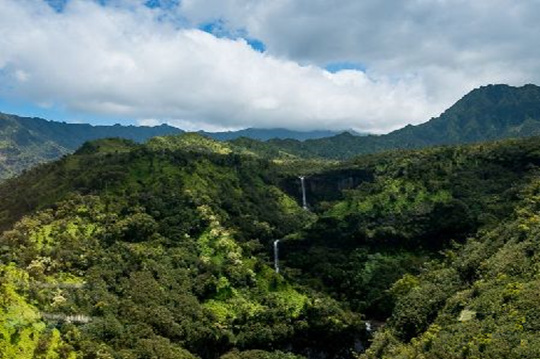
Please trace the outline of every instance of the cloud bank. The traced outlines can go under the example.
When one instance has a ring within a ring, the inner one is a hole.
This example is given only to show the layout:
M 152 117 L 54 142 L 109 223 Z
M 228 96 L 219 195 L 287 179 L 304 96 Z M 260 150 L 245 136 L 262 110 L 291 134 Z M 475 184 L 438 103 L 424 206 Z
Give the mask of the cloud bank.
M 131 118 L 145 123 L 161 121 L 191 129 L 213 129 L 245 127 L 307 129 L 353 129 L 372 132 L 385 132 L 410 123 L 420 123 L 438 114 L 472 88 L 489 83 L 521 84 L 540 80 L 540 49 L 535 45 L 540 33 L 540 25 L 533 16 L 540 11 L 540 1 L 478 0 L 473 2 L 458 0 L 365 1 L 281 0 L 191 0 L 154 2 L 159 6 L 145 7 L 145 1 L 114 0 L 105 5 L 89 0 L 69 0 L 59 12 L 41 0 L 0 0 L 0 96 L 47 106 L 56 106 L 78 113 Z M 263 41 L 266 49 L 263 53 L 257 51 L 242 37 L 228 37 L 199 30 L 200 25 L 219 22 L 221 31 Z M 326 65 L 343 62 L 362 64 L 363 70 L 350 69 L 334 72 L 325 71 Z

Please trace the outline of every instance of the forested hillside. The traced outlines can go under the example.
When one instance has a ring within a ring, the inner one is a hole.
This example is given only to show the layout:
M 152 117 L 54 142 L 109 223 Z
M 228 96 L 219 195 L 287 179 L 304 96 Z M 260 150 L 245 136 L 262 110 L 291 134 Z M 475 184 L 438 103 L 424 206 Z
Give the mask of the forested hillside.
M 169 134 L 176 134 L 184 132 L 176 128 L 165 125 L 155 127 L 119 126 L 93 126 L 86 124 L 70 124 L 44 120 L 39 118 L 22 117 L 0 113 L 0 180 L 11 177 L 37 164 L 55 160 L 66 154 L 71 153 L 81 146 L 84 142 L 96 139 L 117 137 L 142 142 L 151 137 Z
M 152 137 L 179 134 L 185 132 L 180 129 L 166 125 L 153 127 L 141 126 L 94 126 L 87 124 L 65 123 L 50 121 L 39 118 L 22 117 L 0 113 L 0 180 L 12 177 L 38 164 L 55 160 L 64 155 L 72 153 L 87 141 L 108 138 L 118 138 L 129 139 L 141 143 Z M 281 129 L 245 129 L 245 130 L 225 132 L 206 132 L 202 131 L 198 134 L 206 137 L 223 141 L 236 139 L 238 143 L 259 142 L 259 147 L 264 148 L 264 155 L 278 159 L 282 158 L 284 152 L 277 148 L 255 140 L 266 140 L 276 138 L 301 140 L 333 136 L 337 132 L 327 131 L 308 131 L 304 132 Z M 298 157 L 291 155 L 286 155 L 290 157 Z
M 287 162 L 269 161 L 253 151 L 190 134 L 177 137 L 159 137 L 143 145 L 120 139 L 94 141 L 58 161 L 39 166 L 0 185 L 0 226 L 4 231 L 0 238 L 0 350 L 8 358 L 218 358 L 351 358 L 363 352 L 369 358 L 495 358 L 537 358 L 539 334 L 535 325 L 538 302 L 535 298 L 537 259 L 535 246 L 540 149 L 539 138 L 409 151 L 395 151 L 360 157 L 348 162 L 318 167 L 317 162 L 298 163 L 296 169 Z M 279 241 L 280 274 L 273 269 L 273 242 Z M 309 210 L 302 209 L 302 192 L 298 176 L 308 174 L 304 181 Z M 368 329 L 377 329 L 371 347 Z
M 523 193 L 537 178 L 537 168 L 540 164 L 540 144 L 537 138 L 525 140 L 508 140 L 502 142 L 469 146 L 435 148 L 418 151 L 397 151 L 361 157 L 337 168 L 306 177 L 308 200 L 319 218 L 312 224 L 282 243 L 288 266 L 302 271 L 298 280 L 308 282 L 315 288 L 325 291 L 370 318 L 382 320 L 393 314 L 394 296 L 387 290 L 406 273 L 420 273 L 426 260 L 439 258 L 439 251 L 464 242 L 469 237 L 493 228 L 511 216 L 520 205 Z M 285 183 L 286 188 L 292 185 Z
M 538 313 L 540 309 L 538 272 L 539 258 L 539 184 L 538 173 L 520 193 L 519 203 L 512 214 L 495 226 L 479 232 L 465 243 L 445 252 L 442 260 L 427 264 L 421 274 L 404 276 L 392 286 L 391 292 L 396 298 L 395 308 L 385 328 L 375 335 L 375 339 L 371 347 L 363 358 L 440 358 L 444 359 L 471 358 L 536 358 L 540 356 L 540 342 Z
M 147 146 L 119 140 L 105 140 L 84 145 L 76 154 L 37 168 L 1 185 L 1 226 L 6 230 L 0 239 L 1 289 L 4 293 L 0 307 L 0 351 L 13 359 L 30 352 L 39 358 L 57 357 L 188 358 L 195 357 L 214 358 L 236 349 L 247 353 L 231 352 L 229 356 L 293 358 L 279 351 L 348 357 L 356 341 L 364 335 L 364 328 L 359 316 L 325 294 L 296 284 L 275 273 L 268 258 L 272 241 L 309 224 L 313 217 L 275 185 L 277 172 L 271 164 L 252 157 L 180 149 L 151 143 Z
M 415 275 L 406 275 L 393 285 L 391 291 L 396 299 L 396 305 L 386 327 L 376 334 L 374 344 L 363 358 L 524 358 L 536 358 L 540 356 L 540 346 L 538 313 L 540 309 L 538 270 L 539 265 L 540 201 L 540 172 L 535 168 L 524 185 L 518 187 L 516 205 L 509 215 L 477 233 L 465 243 L 446 251 L 442 260 L 426 264 L 424 271 Z M 531 154 L 538 155 L 538 150 L 533 150 L 534 146 L 530 146 Z

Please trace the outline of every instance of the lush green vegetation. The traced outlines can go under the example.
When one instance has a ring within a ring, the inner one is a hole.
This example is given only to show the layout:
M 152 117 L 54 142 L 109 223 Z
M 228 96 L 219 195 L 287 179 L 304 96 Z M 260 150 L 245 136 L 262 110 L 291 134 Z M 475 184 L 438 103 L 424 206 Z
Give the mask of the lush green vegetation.
M 0 286 L 0 347 L 8 358 L 161 358 L 292 359 L 303 357 L 351 358 L 369 344 L 364 319 L 387 323 L 374 336 L 365 358 L 523 358 L 538 356 L 537 244 L 540 202 L 540 142 L 536 138 L 463 146 L 451 146 L 412 151 L 395 151 L 360 157 L 339 164 L 265 155 L 271 149 L 246 139 L 231 143 L 222 143 L 191 134 L 177 137 L 159 137 L 143 145 L 126 140 L 112 139 L 88 142 L 73 155 L 37 167 L 0 185 Z M 281 272 L 277 275 L 272 266 L 272 242 L 280 238 Z M 299 175 L 305 175 L 310 212 L 302 209 Z
M 11 177 L 38 164 L 55 160 L 66 154 L 71 153 L 81 146 L 84 142 L 95 139 L 116 137 L 130 139 L 141 143 L 151 137 L 169 134 L 177 134 L 183 131 L 172 127 L 164 125 L 156 127 L 116 126 L 93 126 L 86 124 L 71 124 L 49 121 L 43 119 L 22 117 L 0 113 L 0 180 Z
M 388 289 L 406 273 L 418 274 L 426 260 L 438 258 L 439 251 L 457 243 L 463 243 L 470 236 L 493 227 L 510 216 L 515 209 L 521 192 L 534 178 L 540 159 L 538 138 L 527 140 L 516 140 L 462 147 L 444 147 L 411 152 L 393 152 L 358 158 L 340 168 L 316 174 L 308 178 L 308 197 L 319 218 L 312 224 L 284 242 L 287 266 L 301 271 L 296 280 L 328 293 L 370 318 L 383 320 L 393 313 L 394 297 Z M 332 188 L 336 191 L 341 187 L 341 197 L 332 197 Z
M 37 118 L 22 117 L 0 113 L 0 180 L 12 177 L 38 164 L 55 160 L 78 149 L 86 141 L 107 138 L 119 138 L 128 139 L 141 143 L 153 137 L 179 134 L 185 132 L 177 128 L 165 125 L 155 127 L 137 126 L 93 126 L 86 124 L 76 124 L 55 122 Z M 222 147 L 232 147 L 241 152 L 250 152 L 249 147 L 256 147 L 254 152 L 258 155 L 263 155 L 269 158 L 283 159 L 297 157 L 288 154 L 276 147 L 259 141 L 250 142 L 248 138 L 264 140 L 275 138 L 289 138 L 305 140 L 311 138 L 317 138 L 335 135 L 330 131 L 315 131 L 301 132 L 282 129 L 248 129 L 239 131 L 210 133 L 201 131 L 201 135 L 224 141 L 238 139 L 239 146 L 223 144 Z M 201 140 L 200 136 L 193 134 L 193 138 Z M 186 136 L 183 141 L 187 141 L 190 137 Z M 244 143 L 248 148 L 244 149 Z
M 415 276 L 405 276 L 393 285 L 392 291 L 397 301 L 396 307 L 386 327 L 376 335 L 374 343 L 365 358 L 537 358 L 540 354 L 538 313 L 540 309 L 538 271 L 540 220 L 538 214 L 540 207 L 540 182 L 535 175 L 531 182 L 521 190 L 519 204 L 509 218 L 490 229 L 482 231 L 462 245 L 446 251 L 444 260 L 428 264 L 422 274 Z
M 44 336 L 40 349 L 54 351 L 56 357 L 115 358 L 214 358 L 232 351 L 226 357 L 294 358 L 285 352 L 348 356 L 355 340 L 363 335 L 363 325 L 359 316 L 325 294 L 294 283 L 275 273 L 269 262 L 269 250 L 272 240 L 298 230 L 312 221 L 312 215 L 301 209 L 292 198 L 276 187 L 278 172 L 274 165 L 251 156 L 245 157 L 218 151 L 179 150 L 177 140 L 164 147 L 163 138 L 145 146 L 122 140 L 105 140 L 86 144 L 74 155 L 35 169 L 2 185 L 2 226 L 9 229 L 0 237 L 1 269 L 19 271 L 25 280 L 1 285 L 14 293 L 14 299 L 2 304 L 10 332 L 0 338 L 1 342 L 11 343 L 37 354 L 34 341 L 11 339 Z M 12 310 L 29 312 L 27 320 L 12 326 Z M 180 141 L 194 142 L 189 138 Z

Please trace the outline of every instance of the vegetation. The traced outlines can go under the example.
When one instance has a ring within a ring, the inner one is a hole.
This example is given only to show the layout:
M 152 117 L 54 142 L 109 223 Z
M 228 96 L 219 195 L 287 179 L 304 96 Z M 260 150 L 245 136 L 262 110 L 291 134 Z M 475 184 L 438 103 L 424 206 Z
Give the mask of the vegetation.
M 493 228 L 480 232 L 464 244 L 446 251 L 444 260 L 428 264 L 424 273 L 416 276 L 405 276 L 393 285 L 392 291 L 397 301 L 396 307 L 386 327 L 376 335 L 374 343 L 365 358 L 484 358 L 535 358 L 540 355 L 538 317 L 540 302 L 538 298 L 538 252 L 540 195 L 540 182 L 536 176 L 521 192 L 519 204 L 509 218 Z
M 185 132 L 177 128 L 165 125 L 155 127 L 137 126 L 93 126 L 86 124 L 72 124 L 49 121 L 43 119 L 22 117 L 0 113 L 0 180 L 13 177 L 21 172 L 38 164 L 52 161 L 75 151 L 86 141 L 107 138 L 118 138 L 129 139 L 141 143 L 153 137 L 179 134 Z M 201 135 L 220 140 L 232 140 L 240 138 L 240 144 L 248 138 L 264 140 L 275 138 L 291 138 L 303 140 L 311 138 L 319 138 L 336 134 L 330 131 L 310 131 L 306 132 L 290 131 L 282 129 L 247 129 L 239 131 L 210 133 L 201 131 Z M 257 154 L 262 154 L 276 158 L 291 157 L 273 146 L 256 141 L 261 144 Z M 193 138 L 201 138 L 193 133 Z M 243 152 L 247 150 L 239 149 Z
M 293 235 L 283 243 L 287 267 L 296 269 L 296 280 L 329 294 L 370 318 L 383 320 L 393 314 L 394 296 L 387 290 L 405 274 L 419 274 L 427 260 L 439 258 L 439 251 L 457 243 L 464 243 L 468 237 L 497 225 L 513 213 L 523 190 L 534 180 L 540 160 L 538 138 L 526 140 L 509 140 L 497 143 L 460 147 L 443 147 L 411 152 L 392 152 L 358 158 L 340 168 L 313 175 L 307 178 L 307 193 L 312 209 L 318 213 L 318 218 L 312 225 Z M 332 194 L 341 187 L 341 197 Z
M 181 358 L 222 356 L 294 358 L 284 351 L 300 354 L 317 353 L 332 356 L 348 356 L 355 340 L 365 332 L 360 317 L 323 293 L 298 285 L 275 273 L 269 265 L 268 249 L 272 240 L 298 230 L 312 220 L 312 215 L 301 209 L 293 199 L 276 187 L 277 169 L 270 163 L 255 158 L 228 154 L 178 150 L 177 141 L 162 147 L 163 139 L 145 146 L 122 140 L 105 140 L 86 144 L 76 154 L 37 168 L 2 185 L 2 226 L 7 229 L 0 238 L 1 268 L 15 268 L 27 277 L 28 289 L 15 282 L 14 288 L 20 301 L 21 311 L 32 303 L 34 325 L 30 335 L 33 339 L 46 329 L 62 344 L 42 344 L 47 349 L 63 346 L 57 357 Z M 29 352 L 38 353 L 30 344 L 17 342 Z M 10 335 L 20 337 L 32 322 Z M 14 304 L 6 303 L 3 308 L 10 313 Z M 0 341 L 9 341 L 6 335 Z
M 138 142 L 142 142 L 153 136 L 171 134 L 177 134 L 183 131 L 172 127 L 164 125 L 156 127 L 143 127 L 113 125 L 115 126 L 93 126 L 86 124 L 71 124 L 49 121 L 43 119 L 22 117 L 0 113 L 0 180 L 11 177 L 38 164 L 55 160 L 66 154 L 71 153 L 81 146 L 84 142 L 95 139 L 116 137 L 130 139 Z

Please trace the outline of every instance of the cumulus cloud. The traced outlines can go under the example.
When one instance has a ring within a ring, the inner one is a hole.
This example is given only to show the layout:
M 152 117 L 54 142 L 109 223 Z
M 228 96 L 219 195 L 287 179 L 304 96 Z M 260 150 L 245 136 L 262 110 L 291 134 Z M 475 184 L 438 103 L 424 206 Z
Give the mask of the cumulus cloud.
M 322 66 L 335 62 L 347 61 L 363 64 L 374 78 L 384 76 L 402 79 L 412 75 L 423 85 L 427 95 L 441 110 L 473 88 L 490 83 L 508 83 L 518 85 L 530 82 L 540 82 L 540 47 L 536 46 L 540 33 L 540 23 L 537 19 L 540 9 L 540 1 L 514 0 L 392 0 L 341 0 L 337 1 L 319 0 L 183 0 L 181 11 L 193 24 L 219 19 L 232 28 L 243 28 L 252 36 L 262 40 L 271 54 L 301 63 Z
M 538 49 L 530 44 L 539 29 L 530 12 L 539 2 L 435 0 L 396 1 L 391 8 L 389 2 L 344 0 L 338 2 L 317 0 L 198 0 L 168 1 L 168 6 L 148 8 L 144 1 L 113 0 L 106 7 L 89 0 L 70 0 L 60 12 L 40 0 L 0 0 L 0 96 L 57 105 L 76 113 L 127 117 L 147 124 L 152 118 L 190 129 L 210 129 L 252 127 L 286 127 L 296 129 L 333 129 L 354 128 L 361 131 L 384 132 L 409 123 L 419 123 L 439 113 L 467 91 L 479 85 L 495 82 L 530 82 L 538 79 Z M 265 43 L 267 52 L 257 52 L 243 39 L 218 37 L 197 29 L 198 25 L 218 20 L 233 33 L 244 33 Z M 332 73 L 323 69 L 326 64 L 341 61 L 366 64 L 367 71 L 347 70 Z M 495 41 L 488 41 L 491 30 Z

